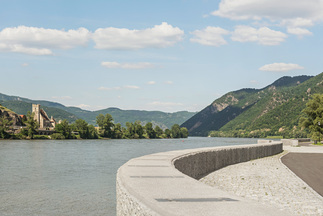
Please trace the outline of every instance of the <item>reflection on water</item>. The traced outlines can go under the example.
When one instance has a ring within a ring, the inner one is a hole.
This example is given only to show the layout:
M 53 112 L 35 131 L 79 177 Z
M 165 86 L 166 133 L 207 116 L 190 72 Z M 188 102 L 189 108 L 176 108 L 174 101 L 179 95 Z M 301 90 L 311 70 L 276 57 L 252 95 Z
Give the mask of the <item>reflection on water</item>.
M 187 138 L 189 139 L 165 140 L 81 140 L 59 141 L 29 141 L 25 140 L 11 141 L 0 140 L 0 215 L 7 215 L 115 215 L 115 181 L 117 169 L 129 159 L 152 153 L 175 150 L 228 145 L 250 144 L 258 142 L 254 139 L 214 138 Z

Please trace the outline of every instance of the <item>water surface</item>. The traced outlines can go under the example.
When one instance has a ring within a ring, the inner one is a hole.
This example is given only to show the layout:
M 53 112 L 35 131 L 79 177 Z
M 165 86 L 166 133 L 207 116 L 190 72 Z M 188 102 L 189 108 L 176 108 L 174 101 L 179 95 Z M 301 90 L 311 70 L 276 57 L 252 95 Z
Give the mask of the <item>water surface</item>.
M 257 139 L 217 138 L 190 138 L 186 139 L 144 140 L 72 140 L 56 141 L 0 140 L 0 215 L 85 215 L 103 215 L 114 216 L 116 211 L 115 182 L 117 169 L 132 158 L 154 153 L 175 150 L 219 146 L 247 144 L 257 143 Z

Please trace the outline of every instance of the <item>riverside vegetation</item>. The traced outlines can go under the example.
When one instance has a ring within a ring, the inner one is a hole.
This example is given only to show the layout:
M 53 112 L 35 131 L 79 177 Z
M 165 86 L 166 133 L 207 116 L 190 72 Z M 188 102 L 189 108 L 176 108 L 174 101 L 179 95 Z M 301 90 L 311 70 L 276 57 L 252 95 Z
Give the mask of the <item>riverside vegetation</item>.
M 4 115 L 0 115 L 0 138 L 5 139 L 78 139 L 97 139 L 101 138 L 118 139 L 140 139 L 147 138 L 151 139 L 166 138 L 188 138 L 188 132 L 185 127 L 181 127 L 177 124 L 175 124 L 169 129 L 162 130 L 158 125 L 154 127 L 152 123 L 148 122 L 143 126 L 140 121 L 135 121 L 134 123 L 128 122 L 126 123 L 126 127 L 122 127 L 120 123 L 115 124 L 111 115 L 109 114 L 104 115 L 100 113 L 96 118 L 96 123 L 100 127 L 96 128 L 82 119 L 77 119 L 74 123 L 70 124 L 66 119 L 56 125 L 54 134 L 48 135 L 38 135 L 38 131 L 39 125 L 34 119 L 33 113 L 28 112 L 27 116 L 22 119 L 22 128 L 15 133 L 12 126 L 13 122 L 9 120 L 9 118 Z M 6 108 L 5 108 L 0 105 L 1 110 L 5 110 L 7 112 L 14 113 Z

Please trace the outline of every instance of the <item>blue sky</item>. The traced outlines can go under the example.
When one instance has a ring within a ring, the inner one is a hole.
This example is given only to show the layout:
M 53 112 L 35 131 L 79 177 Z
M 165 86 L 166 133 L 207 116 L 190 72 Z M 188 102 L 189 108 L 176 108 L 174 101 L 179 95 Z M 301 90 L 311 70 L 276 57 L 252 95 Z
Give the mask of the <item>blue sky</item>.
M 93 0 L 89 1 L 81 0 L 53 0 L 1 1 L 0 14 L 0 93 L 36 99 L 55 101 L 68 106 L 75 106 L 89 110 L 97 110 L 110 107 L 117 107 L 123 109 L 156 110 L 171 112 L 184 110 L 199 111 L 213 101 L 227 92 L 244 88 L 263 88 L 282 76 L 317 75 L 323 71 L 322 51 L 323 47 L 323 0 L 223 0 L 219 1 L 199 0 Z

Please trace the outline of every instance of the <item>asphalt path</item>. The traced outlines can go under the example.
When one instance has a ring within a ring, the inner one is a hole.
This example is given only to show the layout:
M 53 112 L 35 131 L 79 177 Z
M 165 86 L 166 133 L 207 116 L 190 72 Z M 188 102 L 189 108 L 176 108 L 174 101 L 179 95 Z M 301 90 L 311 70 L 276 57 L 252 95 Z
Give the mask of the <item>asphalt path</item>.
M 282 157 L 281 160 L 287 167 L 305 182 L 311 187 L 319 194 L 323 197 L 323 154 L 321 153 L 288 153 L 288 154 Z

